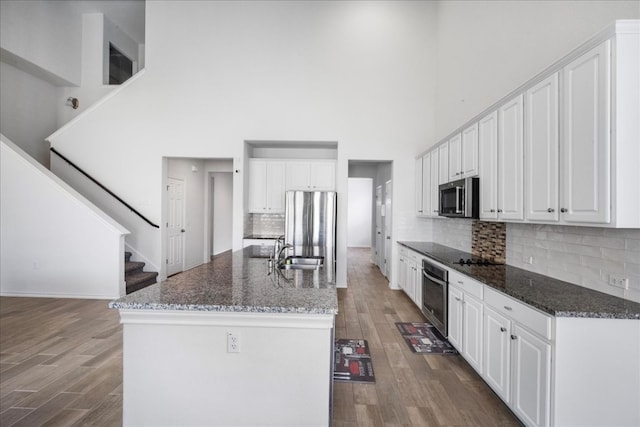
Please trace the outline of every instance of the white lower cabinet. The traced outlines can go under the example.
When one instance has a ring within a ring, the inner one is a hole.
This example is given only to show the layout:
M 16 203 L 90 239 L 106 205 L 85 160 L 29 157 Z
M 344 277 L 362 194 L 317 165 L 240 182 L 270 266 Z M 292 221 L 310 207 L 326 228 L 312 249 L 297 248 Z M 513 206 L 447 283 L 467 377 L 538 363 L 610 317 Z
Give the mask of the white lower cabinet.
M 512 299 L 492 290 L 487 290 L 484 311 L 484 367 L 483 378 L 527 426 L 546 426 L 550 424 L 550 407 L 551 361 L 552 343 L 545 338 L 531 332 L 531 327 L 535 328 L 544 322 L 544 318 L 548 318 L 551 324 L 551 318 Z M 522 325 L 517 320 L 533 320 L 533 324 Z
M 478 373 L 482 373 L 482 350 L 483 342 L 482 335 L 483 305 L 481 299 L 474 298 L 471 294 L 456 286 L 452 286 L 450 281 L 448 300 L 448 340 L 461 354 L 467 361 Z M 470 279 L 465 280 L 475 282 L 482 288 L 482 285 Z

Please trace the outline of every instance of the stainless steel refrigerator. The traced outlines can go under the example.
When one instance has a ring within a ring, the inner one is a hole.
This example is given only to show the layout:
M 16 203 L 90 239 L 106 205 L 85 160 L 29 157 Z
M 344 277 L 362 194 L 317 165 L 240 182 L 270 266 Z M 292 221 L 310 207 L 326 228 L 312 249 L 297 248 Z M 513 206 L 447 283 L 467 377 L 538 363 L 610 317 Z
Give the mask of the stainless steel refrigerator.
M 324 256 L 326 261 L 335 261 L 336 234 L 337 192 L 309 191 L 287 191 L 285 197 L 285 242 L 292 245 L 294 254 L 299 255 L 319 255 Z

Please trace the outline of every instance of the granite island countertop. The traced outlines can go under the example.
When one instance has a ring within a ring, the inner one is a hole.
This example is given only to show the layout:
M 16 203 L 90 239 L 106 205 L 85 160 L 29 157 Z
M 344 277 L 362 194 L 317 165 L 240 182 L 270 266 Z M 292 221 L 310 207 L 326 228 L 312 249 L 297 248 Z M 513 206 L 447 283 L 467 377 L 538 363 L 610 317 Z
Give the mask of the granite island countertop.
M 264 246 L 250 246 L 241 250 L 218 256 L 213 261 L 168 278 L 160 283 L 142 289 L 113 301 L 109 304 L 110 308 L 124 309 L 229 312 L 316 314 L 337 314 L 338 306 L 333 264 L 330 260 L 325 260 L 325 265 L 318 270 L 268 270 L 268 257 L 273 248 Z
M 628 319 L 640 319 L 640 303 L 631 301 L 539 274 L 508 265 L 484 266 L 473 265 L 469 266 L 456 263 L 459 259 L 472 258 L 472 254 L 432 242 L 410 242 L 404 241 L 398 243 L 437 261 L 445 266 L 468 276 L 516 299 L 556 317 L 570 317 Z

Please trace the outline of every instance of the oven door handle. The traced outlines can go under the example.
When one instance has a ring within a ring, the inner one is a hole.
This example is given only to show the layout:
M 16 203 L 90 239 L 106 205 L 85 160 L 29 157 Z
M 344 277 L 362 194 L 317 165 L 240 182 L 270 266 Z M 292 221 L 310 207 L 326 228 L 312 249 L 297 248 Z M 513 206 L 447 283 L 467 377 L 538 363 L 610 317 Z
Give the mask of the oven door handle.
M 423 276 L 424 278 L 433 282 L 441 286 L 446 286 L 447 284 L 447 282 L 441 280 L 434 277 L 430 275 L 425 271 L 423 271 Z

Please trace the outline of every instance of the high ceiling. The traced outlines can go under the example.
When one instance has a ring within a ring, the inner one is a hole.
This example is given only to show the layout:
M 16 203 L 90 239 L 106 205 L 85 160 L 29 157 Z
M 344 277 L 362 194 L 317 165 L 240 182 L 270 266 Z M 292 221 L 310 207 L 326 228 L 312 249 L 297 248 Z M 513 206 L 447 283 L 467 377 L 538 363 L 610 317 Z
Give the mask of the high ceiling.
M 75 5 L 81 13 L 102 13 L 113 23 L 134 40 L 140 44 L 145 44 L 145 0 L 76 0 Z

